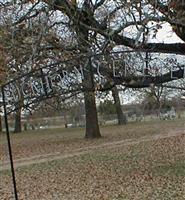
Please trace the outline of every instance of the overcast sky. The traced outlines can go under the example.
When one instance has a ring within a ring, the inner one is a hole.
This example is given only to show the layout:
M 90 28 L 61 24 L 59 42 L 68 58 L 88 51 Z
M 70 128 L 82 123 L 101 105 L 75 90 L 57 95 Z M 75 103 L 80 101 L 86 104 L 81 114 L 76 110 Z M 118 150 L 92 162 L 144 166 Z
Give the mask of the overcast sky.
M 176 43 L 180 42 L 184 43 L 183 42 L 173 31 L 171 26 L 167 23 L 163 24 L 163 25 L 162 29 L 159 29 L 155 39 L 152 39 L 150 38 L 149 42 L 155 42 L 162 43 L 160 42 L 169 43 Z

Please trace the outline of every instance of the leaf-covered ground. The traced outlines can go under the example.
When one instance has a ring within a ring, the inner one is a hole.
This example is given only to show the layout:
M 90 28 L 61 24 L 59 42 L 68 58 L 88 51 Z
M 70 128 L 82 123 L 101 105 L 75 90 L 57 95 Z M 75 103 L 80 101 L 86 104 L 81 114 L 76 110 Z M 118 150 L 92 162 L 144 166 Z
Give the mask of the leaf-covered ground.
M 32 133 L 26 138 L 19 135 L 14 136 L 14 149 L 17 158 L 24 156 L 31 156 L 44 153 L 51 153 L 53 151 L 65 152 L 73 150 L 107 143 L 111 141 L 115 142 L 126 139 L 132 141 L 141 141 L 137 143 L 130 142 L 125 145 L 121 143 L 110 148 L 106 145 L 88 152 L 84 152 L 83 154 L 42 163 L 25 166 L 16 169 L 17 184 L 19 193 L 19 199 L 26 200 L 120 200 L 185 200 L 185 136 L 184 132 L 185 128 L 183 121 L 173 122 L 138 124 L 131 124 L 125 127 L 106 127 L 102 129 L 104 137 L 99 140 L 88 141 L 80 139 L 82 130 L 76 130 L 69 132 L 60 136 L 58 132 L 48 133 L 38 133 L 37 138 Z M 8 170 L 0 172 L 0 199 L 5 200 L 13 199 L 13 195 L 10 172 Z M 149 141 L 142 141 L 140 138 L 144 136 L 151 137 L 155 135 L 169 133 L 174 131 L 178 131 L 177 136 L 156 139 Z M 21 148 L 20 153 L 17 148 L 24 141 L 25 146 Z M 31 148 L 31 144 L 35 144 L 35 148 Z M 36 149 L 36 144 L 42 144 Z M 44 141 L 46 141 L 46 146 L 44 146 Z M 29 149 L 26 150 L 26 144 Z M 58 139 L 54 140 L 57 135 Z M 61 145 L 62 138 L 64 140 Z M 6 144 L 3 142 L 2 146 Z
M 84 129 L 80 128 L 76 128 L 64 129 L 65 128 L 57 129 L 40 130 L 32 131 L 28 131 L 24 133 L 18 134 L 12 134 L 11 139 L 13 147 L 14 159 L 24 158 L 46 154 L 61 153 L 67 153 L 74 150 L 78 149 L 108 142 L 120 141 L 120 140 L 137 138 L 158 134 L 165 134 L 173 131 L 177 131 L 185 129 L 185 124 L 184 120 L 179 120 L 177 121 L 154 121 L 138 123 L 130 123 L 125 126 L 107 126 L 101 128 L 102 138 L 97 140 L 84 140 Z M 0 162 L 8 159 L 7 149 L 6 136 L 4 135 L 0 135 Z

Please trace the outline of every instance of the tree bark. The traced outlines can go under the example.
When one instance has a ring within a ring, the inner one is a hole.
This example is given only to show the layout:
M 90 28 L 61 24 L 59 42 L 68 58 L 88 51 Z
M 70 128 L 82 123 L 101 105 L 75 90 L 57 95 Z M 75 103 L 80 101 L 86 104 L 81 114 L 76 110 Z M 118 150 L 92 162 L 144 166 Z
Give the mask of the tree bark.
M 160 97 L 156 99 L 157 109 L 157 117 L 159 117 L 161 112 L 161 106 Z
M 98 118 L 96 104 L 94 88 L 94 77 L 91 63 L 91 59 L 85 59 L 84 62 L 84 78 L 83 83 L 85 88 L 88 89 L 85 93 L 84 91 L 85 110 L 86 118 L 86 125 L 85 138 L 100 138 L 101 136 L 98 122 Z M 87 38 L 86 39 L 87 41 Z
M 112 87 L 112 94 L 114 101 L 115 107 L 116 105 L 116 110 L 118 121 L 118 125 L 125 125 L 127 122 L 126 116 L 123 112 L 122 110 L 120 101 L 119 97 L 119 93 L 117 88 L 116 85 L 113 89 Z
M 90 89 L 85 92 L 84 93 L 85 108 L 86 120 L 86 127 L 85 138 L 100 138 L 101 136 L 99 128 L 97 110 L 96 105 L 95 94 L 93 90 L 94 88 L 94 79 L 92 69 L 91 60 L 89 59 L 84 62 L 84 67 L 88 70 L 84 70 L 84 86 Z
M 21 107 L 20 109 L 16 111 L 15 116 L 14 132 L 14 133 L 18 133 L 22 131 L 21 122 Z
M 64 127 L 67 128 L 68 128 L 68 124 L 67 120 L 66 111 L 64 109 L 64 115 L 63 113 L 64 119 Z
M 2 131 L 2 119 L 0 115 L 0 134 Z
M 97 112 L 96 104 L 95 100 L 95 96 L 94 92 L 85 92 L 84 95 L 85 104 L 86 120 L 86 127 L 85 138 L 100 138 L 101 136 L 99 128 Z
M 172 43 L 168 44 L 162 43 L 145 43 L 147 44 L 139 43 L 136 47 L 136 41 L 133 39 L 120 35 L 116 33 L 110 38 L 118 45 L 123 45 L 140 51 L 141 48 L 143 50 L 141 51 L 154 52 L 167 53 L 180 54 L 184 55 L 185 49 L 185 44 L 183 43 Z M 111 37 L 108 35 L 104 35 L 106 38 Z

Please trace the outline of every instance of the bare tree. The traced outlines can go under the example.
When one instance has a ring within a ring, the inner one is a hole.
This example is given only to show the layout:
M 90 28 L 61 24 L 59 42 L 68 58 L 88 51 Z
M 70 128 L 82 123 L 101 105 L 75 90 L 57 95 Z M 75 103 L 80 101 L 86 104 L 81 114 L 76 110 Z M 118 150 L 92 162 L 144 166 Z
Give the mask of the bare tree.
M 108 47 L 112 44 L 117 47 L 124 46 L 124 49 L 133 49 L 139 51 L 162 52 L 184 54 L 185 50 L 185 43 L 166 44 L 162 43 L 151 43 L 142 35 L 150 36 L 151 34 L 155 35 L 164 22 L 168 22 L 174 27 L 173 30 L 184 42 L 184 20 L 183 16 L 184 4 L 182 0 L 177 2 L 171 1 L 165 3 L 162 1 L 142 0 L 138 1 L 108 1 L 100 0 L 96 1 L 86 0 L 82 2 L 70 1 L 65 0 L 51 1 L 45 0 L 41 1 L 37 1 L 16 2 L 12 1 L 2 4 L 3 8 L 9 9 L 8 14 L 13 10 L 14 16 L 11 23 L 13 28 L 10 32 L 14 39 L 20 39 L 17 45 L 22 49 L 20 58 L 30 62 L 34 67 L 34 64 L 41 64 L 50 63 L 57 59 L 61 60 L 64 52 L 71 52 L 70 58 L 80 59 L 84 70 L 84 75 L 83 88 L 86 112 L 86 138 L 100 137 L 95 98 L 96 85 L 94 83 L 94 77 L 92 64 L 92 60 L 88 57 L 81 57 L 101 53 L 107 56 L 110 52 Z M 151 76 L 145 77 L 136 75 L 116 77 L 110 71 L 108 66 L 103 66 L 102 71 L 110 80 L 104 88 L 100 88 L 100 90 L 109 90 L 118 85 L 122 84 L 127 87 L 136 88 L 150 87 L 152 84 L 157 85 L 172 81 L 173 79 L 170 72 L 165 73 L 161 75 Z M 174 76 L 180 79 L 184 77 L 184 65 L 180 65 L 178 70 L 173 72 Z M 13 45 L 14 53 L 14 57 L 16 57 L 16 49 Z M 27 36 L 24 40 L 21 36 Z M 25 49 L 30 50 L 25 53 Z M 63 41 L 68 40 L 67 44 Z

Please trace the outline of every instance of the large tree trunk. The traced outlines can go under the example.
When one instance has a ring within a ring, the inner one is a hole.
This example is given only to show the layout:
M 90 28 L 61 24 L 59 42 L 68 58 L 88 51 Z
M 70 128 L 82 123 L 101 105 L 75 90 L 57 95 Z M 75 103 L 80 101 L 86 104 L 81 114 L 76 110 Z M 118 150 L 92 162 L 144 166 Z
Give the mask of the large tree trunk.
M 94 92 L 85 92 L 84 94 L 85 104 L 86 120 L 86 129 L 85 138 L 97 138 L 101 137 L 100 131 L 99 128 L 97 112 L 96 104 L 95 100 L 95 96 Z
M 14 132 L 14 133 L 18 133 L 22 131 L 21 122 L 21 109 L 20 109 L 16 111 L 15 116 Z
M 85 109 L 86 119 L 86 127 L 85 138 L 97 138 L 101 137 L 100 131 L 99 128 L 97 110 L 96 105 L 95 94 L 93 90 L 94 88 L 94 81 L 92 69 L 91 62 L 90 58 L 89 60 L 86 60 L 84 67 L 88 70 L 84 70 L 84 84 L 86 89 L 90 88 L 89 89 L 89 90 L 84 92 Z
M 2 131 L 2 119 L 0 115 L 0 134 Z
M 84 64 L 84 81 L 83 81 L 85 88 L 87 91 L 84 92 L 85 110 L 86 118 L 86 127 L 85 138 L 97 138 L 101 137 L 100 131 L 99 128 L 97 111 L 95 97 L 95 93 L 93 92 L 94 88 L 94 80 L 91 62 L 91 59 L 87 58 L 89 59 L 84 59 L 83 66 Z M 78 38 L 79 44 L 83 48 L 82 52 L 85 54 L 91 52 L 91 48 L 89 45 L 89 30 L 83 26 L 79 25 L 76 26 L 76 30 Z M 83 6 L 85 10 L 83 12 L 81 17 L 82 21 L 86 24 L 91 25 L 91 21 L 90 18 L 87 18 L 87 12 L 90 16 L 90 14 L 92 10 L 90 4 L 87 4 L 87 1 L 84 2 L 86 5 Z
M 116 108 L 116 110 L 118 121 L 118 125 L 125 125 L 127 123 L 127 119 L 125 114 L 124 114 L 122 110 L 120 101 L 119 97 L 119 93 L 117 88 L 116 85 L 113 89 L 112 87 L 112 94 Z
M 67 120 L 66 111 L 64 109 L 64 124 L 65 128 L 68 128 L 68 124 Z

